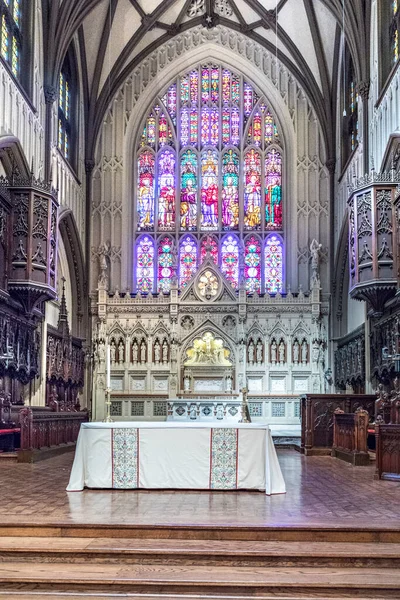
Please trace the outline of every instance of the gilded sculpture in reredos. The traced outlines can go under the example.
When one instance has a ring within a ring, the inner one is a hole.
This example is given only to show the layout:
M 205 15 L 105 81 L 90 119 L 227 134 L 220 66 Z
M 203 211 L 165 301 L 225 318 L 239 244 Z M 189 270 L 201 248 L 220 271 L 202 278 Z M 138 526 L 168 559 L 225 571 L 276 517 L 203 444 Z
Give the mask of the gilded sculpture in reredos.
M 231 366 L 230 353 L 228 349 L 224 348 L 222 339 L 216 338 L 214 336 L 211 332 L 206 332 L 202 337 L 194 340 L 192 347 L 187 350 L 187 359 L 184 364 L 185 366 L 196 365 L 206 365 Z

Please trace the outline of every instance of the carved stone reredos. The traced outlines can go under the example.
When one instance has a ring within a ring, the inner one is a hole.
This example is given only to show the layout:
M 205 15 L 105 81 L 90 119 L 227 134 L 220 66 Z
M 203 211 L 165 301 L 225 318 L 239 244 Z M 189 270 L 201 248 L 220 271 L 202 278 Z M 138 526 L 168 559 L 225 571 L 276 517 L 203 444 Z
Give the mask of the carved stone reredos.
M 189 302 L 198 301 L 207 303 L 212 302 L 214 303 L 219 301 L 228 302 L 237 302 L 237 297 L 232 287 L 229 282 L 210 258 L 206 258 L 193 279 L 188 285 L 181 295 L 181 302 Z

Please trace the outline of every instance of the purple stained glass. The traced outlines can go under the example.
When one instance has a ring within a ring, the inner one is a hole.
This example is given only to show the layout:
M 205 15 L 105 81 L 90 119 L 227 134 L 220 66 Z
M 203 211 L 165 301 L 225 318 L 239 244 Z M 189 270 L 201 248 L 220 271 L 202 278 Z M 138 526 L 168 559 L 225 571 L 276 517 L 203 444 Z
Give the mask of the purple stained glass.
M 282 227 L 282 192 L 281 188 L 282 178 L 282 160 L 280 152 L 279 152 L 273 148 L 271 151 L 266 154 L 265 165 L 265 194 L 266 228 L 269 230 L 280 230 Z
M 137 282 L 137 289 L 139 292 L 147 294 L 153 292 L 154 280 L 154 240 L 149 236 L 145 236 L 140 238 L 137 244 L 136 276 Z
M 201 112 L 201 141 L 203 145 L 207 145 L 209 143 L 210 139 L 210 110 L 207 108 L 203 108 Z
M 196 243 L 191 236 L 184 236 L 180 243 L 179 256 L 179 278 L 181 287 L 185 287 L 195 273 L 197 268 L 197 248 Z
M 231 75 L 230 71 L 226 70 L 223 70 L 222 75 L 222 98 L 224 103 L 229 103 L 231 99 Z
M 235 289 L 238 289 L 239 269 L 239 246 L 237 238 L 230 234 L 229 236 L 225 237 L 222 243 L 221 252 L 221 269 L 224 275 Z
M 174 84 L 169 87 L 167 94 L 167 106 L 169 114 L 173 123 L 176 124 L 177 104 L 177 97 L 176 84 Z
M 201 98 L 203 103 L 208 102 L 208 101 L 210 97 L 210 76 L 208 67 L 203 67 L 202 69 L 201 82 Z
M 190 122 L 189 111 L 186 107 L 181 110 L 180 121 L 180 131 L 181 145 L 184 146 L 188 145 L 189 141 L 189 132 Z
M 198 100 L 198 89 L 199 79 L 198 72 L 197 70 L 190 72 L 190 101 L 192 105 L 197 104 Z
M 236 146 L 239 146 L 240 140 L 240 120 L 239 111 L 236 107 L 232 109 L 231 118 L 232 129 L 231 138 L 231 143 Z
M 283 277 L 283 250 L 281 241 L 277 235 L 270 235 L 267 239 L 265 247 L 265 288 L 268 293 L 274 294 L 282 291 Z
M 211 70 L 211 101 L 216 104 L 219 100 L 219 68 L 215 67 L 214 66 Z
M 189 102 L 189 81 L 188 77 L 182 77 L 180 81 L 180 92 L 181 104 L 183 105 Z

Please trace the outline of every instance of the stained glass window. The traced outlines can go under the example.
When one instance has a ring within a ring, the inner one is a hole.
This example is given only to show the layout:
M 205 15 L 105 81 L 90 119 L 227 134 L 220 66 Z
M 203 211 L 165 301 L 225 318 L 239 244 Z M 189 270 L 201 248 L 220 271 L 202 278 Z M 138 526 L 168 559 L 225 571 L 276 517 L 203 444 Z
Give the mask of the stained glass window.
M 223 240 L 221 248 L 221 270 L 225 276 L 231 283 L 235 290 L 238 286 L 239 281 L 239 246 L 237 238 L 231 235 L 227 235 Z
M 238 229 L 239 225 L 239 158 L 237 152 L 230 150 L 222 156 L 222 160 L 223 170 L 222 175 L 223 179 L 222 188 L 222 224 L 224 229 Z
M 150 293 L 153 291 L 154 281 L 154 242 L 151 237 L 147 236 L 139 238 L 137 249 L 137 260 L 136 262 L 137 286 L 141 293 Z
M 267 153 L 265 163 L 265 200 L 266 228 L 269 230 L 282 230 L 282 207 L 281 200 L 282 194 L 281 190 L 282 180 L 282 160 L 280 152 L 279 152 L 274 149 Z
M 182 230 L 195 230 L 197 226 L 197 156 L 192 150 L 188 150 L 181 156 L 181 163 L 180 167 L 181 171 L 181 183 L 180 206 L 180 224 Z
M 59 87 L 58 110 L 58 147 L 66 159 L 72 161 L 71 150 L 71 140 L 73 129 L 71 110 L 72 99 L 71 94 L 72 79 L 71 70 L 71 60 L 70 52 L 68 52 L 59 76 Z
M 200 262 L 202 263 L 206 257 L 208 251 L 210 256 L 215 264 L 218 265 L 218 244 L 215 238 L 210 236 L 206 236 L 208 237 L 203 238 L 201 242 L 200 258 Z
M 151 230 L 154 226 L 154 196 L 155 194 L 154 185 L 155 163 L 154 154 L 150 151 L 144 151 L 139 155 L 138 162 L 137 211 L 138 215 L 138 230 Z
M 392 59 L 392 63 L 396 64 L 399 59 L 400 55 L 399 45 L 400 19 L 400 11 L 399 4 L 398 0 L 390 0 L 391 4 L 391 11 L 392 15 L 391 18 L 390 31 L 391 45 Z
M 180 286 L 182 287 L 186 286 L 195 273 L 197 266 L 197 244 L 191 236 L 184 236 L 180 242 L 179 261 L 179 265 L 180 273 L 179 271 Z
M 252 149 L 245 153 L 244 162 L 244 223 L 245 229 L 257 229 L 261 223 L 261 157 L 259 152 L 253 149 Z
M 266 281 L 266 255 L 263 249 L 271 232 L 279 232 L 278 241 L 282 245 L 284 199 L 282 181 L 284 155 L 277 122 L 266 98 L 261 96 L 246 78 L 223 66 L 214 63 L 200 65 L 172 81 L 154 101 L 143 117 L 139 132 L 136 150 L 135 221 L 135 235 L 138 241 L 145 231 L 154 234 L 154 255 L 157 259 L 154 272 L 156 277 L 153 288 L 162 293 L 168 293 L 170 286 L 169 270 L 177 275 L 181 288 L 191 279 L 198 265 L 203 262 L 208 248 L 214 261 L 237 290 L 239 283 L 239 256 L 242 248 L 242 267 L 248 293 L 263 292 L 273 288 Z
M 160 154 L 158 162 L 158 226 L 159 230 L 175 230 L 175 155 L 171 150 L 166 149 Z
M 344 78 L 343 119 L 342 152 L 342 165 L 345 166 L 352 152 L 355 148 L 358 142 L 358 108 L 356 88 L 355 72 L 353 63 L 349 48 L 345 45 L 344 56 L 346 68 L 346 73 Z
M 9 65 L 15 77 L 20 78 L 21 54 L 22 45 L 21 24 L 22 19 L 21 8 L 21 0 L 0 0 L 0 14 L 1 18 L 0 29 L 0 53 L 2 57 Z
M 218 155 L 216 151 L 208 150 L 202 154 L 201 165 L 202 174 L 201 193 L 201 226 L 203 230 L 216 230 L 218 227 Z
M 172 240 L 166 236 L 158 243 L 158 291 L 164 293 L 169 293 L 172 279 L 175 274 L 175 263 Z
M 261 246 L 260 241 L 256 236 L 252 236 L 247 239 L 245 245 L 244 270 L 244 274 L 246 285 L 246 290 L 250 293 L 260 292 L 261 288 Z
M 272 234 L 267 238 L 265 246 L 265 286 L 266 292 L 273 294 L 282 291 L 283 281 L 283 252 L 282 243 L 279 237 Z

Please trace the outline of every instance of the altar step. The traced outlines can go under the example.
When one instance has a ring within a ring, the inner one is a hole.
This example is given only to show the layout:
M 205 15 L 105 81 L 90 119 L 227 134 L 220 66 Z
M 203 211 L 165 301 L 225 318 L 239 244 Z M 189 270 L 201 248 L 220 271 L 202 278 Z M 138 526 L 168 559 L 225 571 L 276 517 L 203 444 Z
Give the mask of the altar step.
M 249 600 L 255 596 L 261 600 L 313 600 L 347 598 L 379 599 L 400 597 L 400 543 L 302 542 L 272 542 L 163 539 L 43 537 L 0 537 L 0 599 L 17 600 L 74 600 L 90 597 L 90 600 L 130 598 L 134 600 L 230 600 Z
M 89 594 L 122 597 L 126 594 L 155 595 L 162 599 L 166 596 L 173 596 L 178 600 L 183 597 L 201 596 L 205 599 L 215 598 L 222 599 L 231 596 L 246 598 L 256 597 L 261 598 L 277 597 L 288 598 L 328 598 L 332 596 L 343 598 L 399 598 L 400 576 L 398 568 L 336 568 L 310 567 L 306 568 L 290 567 L 283 568 L 269 567 L 211 567 L 172 565 L 130 565 L 51 563 L 31 563 L 5 562 L 0 564 L 0 589 L 11 597 L 11 592 L 25 593 L 40 592 L 40 598 L 45 598 L 47 594 L 62 594 L 62 598 L 84 593 Z
M 69 563 L 73 569 L 75 564 L 158 565 L 185 566 L 246 567 L 311 567 L 346 568 L 350 567 L 365 568 L 398 568 L 400 574 L 400 543 L 370 543 L 284 542 L 238 541 L 158 539 L 30 537 L 0 537 L 0 571 L 3 563 Z

